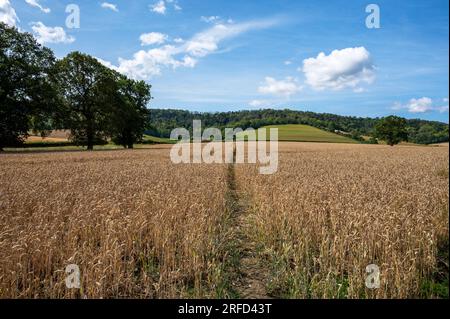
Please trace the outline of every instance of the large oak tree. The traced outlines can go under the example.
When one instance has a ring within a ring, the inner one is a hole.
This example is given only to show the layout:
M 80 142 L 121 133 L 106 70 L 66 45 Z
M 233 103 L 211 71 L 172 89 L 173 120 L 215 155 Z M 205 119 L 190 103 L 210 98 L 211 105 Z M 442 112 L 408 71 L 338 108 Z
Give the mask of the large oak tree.
M 375 126 L 375 137 L 385 141 L 388 145 L 393 146 L 403 141 L 407 141 L 408 139 L 407 124 L 405 119 L 395 116 L 390 116 L 380 120 Z
M 0 150 L 7 146 L 21 145 L 32 129 L 38 130 L 48 126 L 49 119 L 56 108 L 57 104 L 55 91 L 49 76 L 51 74 L 55 59 L 51 50 L 38 44 L 31 34 L 20 32 L 15 28 L 0 22 L 0 141 Z
M 94 144 L 100 140 L 105 140 L 109 124 L 112 104 L 111 100 L 114 95 L 115 81 L 113 75 L 113 71 L 103 65 L 96 59 L 88 55 L 77 52 L 73 52 L 61 60 L 56 63 L 56 70 L 54 79 L 62 97 L 63 107 L 59 117 L 64 128 L 71 130 L 71 138 L 79 144 L 86 145 L 88 150 L 93 150 Z

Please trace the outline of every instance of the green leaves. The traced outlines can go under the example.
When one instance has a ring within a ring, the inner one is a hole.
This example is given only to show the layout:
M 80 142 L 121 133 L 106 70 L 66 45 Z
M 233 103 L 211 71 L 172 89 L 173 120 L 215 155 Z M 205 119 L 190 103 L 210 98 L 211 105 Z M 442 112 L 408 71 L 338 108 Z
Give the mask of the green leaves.
M 115 100 L 112 104 L 113 108 L 110 126 L 110 134 L 114 143 L 121 145 L 127 148 L 133 148 L 133 144 L 141 141 L 145 131 L 149 125 L 149 112 L 146 107 L 151 98 L 150 91 L 151 86 L 142 81 L 135 81 L 120 75 L 116 83 L 117 90 Z
M 0 146 L 0 150 L 6 146 L 13 146 L 21 144 L 35 123 L 41 123 L 37 118 L 47 117 L 51 112 L 54 101 L 55 93 L 54 88 L 49 78 L 55 59 L 51 50 L 38 44 L 31 34 L 21 33 L 15 28 L 8 27 L 5 23 L 0 23 Z M 35 120 L 31 121 L 32 116 Z
M 121 145 L 132 148 L 134 143 L 141 140 L 145 130 L 148 126 L 149 116 L 146 106 L 151 98 L 149 85 L 142 81 L 133 81 L 101 64 L 96 58 L 76 51 L 56 62 L 52 51 L 38 44 L 31 34 L 24 33 L 0 23 L 0 104 L 0 150 L 6 146 L 16 146 L 22 144 L 30 131 L 46 134 L 53 129 L 70 129 L 72 141 L 80 145 L 85 145 L 92 150 L 95 143 L 103 143 L 109 138 Z
M 405 119 L 395 116 L 390 116 L 380 120 L 375 126 L 375 136 L 378 138 L 386 141 L 388 145 L 393 146 L 403 141 L 408 141 L 407 123 Z
M 73 52 L 56 64 L 56 74 L 55 79 L 61 94 L 64 106 L 60 117 L 65 129 L 71 129 L 73 141 L 87 146 L 91 150 L 96 141 L 111 138 L 116 143 L 132 149 L 134 143 L 141 140 L 148 123 L 148 113 L 146 106 L 150 99 L 150 86 L 144 82 L 138 82 L 130 79 L 104 66 L 91 56 L 77 52 Z

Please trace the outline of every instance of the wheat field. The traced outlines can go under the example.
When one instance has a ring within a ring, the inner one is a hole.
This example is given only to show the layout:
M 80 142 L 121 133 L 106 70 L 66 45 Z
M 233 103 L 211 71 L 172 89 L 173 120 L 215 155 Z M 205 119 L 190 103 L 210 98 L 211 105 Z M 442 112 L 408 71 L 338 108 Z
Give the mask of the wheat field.
M 259 176 L 257 170 L 241 166 L 237 168 L 238 185 L 242 194 L 249 197 L 251 213 L 249 217 L 254 241 L 258 243 L 260 258 L 271 267 L 267 284 L 270 293 L 278 297 L 301 298 L 416 298 L 421 296 L 421 287 L 438 269 L 438 248 L 448 251 L 448 148 L 416 147 L 397 147 L 361 145 L 317 144 L 293 144 L 282 144 L 280 151 L 280 167 L 277 175 Z M 373 290 L 366 289 L 366 266 L 376 264 L 380 270 L 380 288 Z M 448 254 L 446 263 L 448 272 Z
M 219 165 L 197 166 L 192 165 L 176 166 L 170 163 L 167 149 L 128 152 L 124 151 L 85 153 L 58 153 L 0 156 L 0 187 L 0 297 L 15 298 L 136 298 L 208 297 L 212 292 L 204 288 L 204 282 L 214 288 L 214 276 L 221 266 L 213 260 L 217 245 L 217 236 L 225 208 L 224 191 L 226 184 L 224 167 Z M 76 263 L 81 269 L 81 290 L 68 290 L 65 285 L 65 266 Z
M 263 282 L 268 296 L 278 298 L 381 298 L 436 297 L 431 293 L 424 293 L 424 287 L 442 270 L 441 247 L 448 247 L 448 147 L 397 147 L 339 144 L 280 143 L 280 166 L 276 175 L 258 175 L 258 167 L 252 164 L 193 164 L 175 165 L 170 162 L 168 145 L 133 151 L 65 152 L 0 155 L 0 298 L 227 298 L 239 296 L 239 234 L 245 229 L 246 239 L 252 243 L 259 266 L 265 268 Z M 366 267 L 371 263 L 380 266 L 380 289 L 370 290 L 365 287 Z M 81 275 L 81 289 L 67 289 L 65 267 L 71 264 L 79 265 Z M 245 212 L 230 208 L 230 183 L 237 184 L 233 200 L 245 203 Z

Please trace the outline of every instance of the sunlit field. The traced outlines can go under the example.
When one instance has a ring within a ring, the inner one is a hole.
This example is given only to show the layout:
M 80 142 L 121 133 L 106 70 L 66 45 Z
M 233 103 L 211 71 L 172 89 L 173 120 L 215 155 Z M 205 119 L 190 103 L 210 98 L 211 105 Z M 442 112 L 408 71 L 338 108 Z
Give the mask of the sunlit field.
M 248 218 L 252 238 L 258 245 L 259 258 L 268 266 L 267 288 L 270 294 L 278 297 L 301 298 L 403 298 L 436 296 L 442 287 L 448 286 L 443 272 L 448 271 L 448 148 L 371 146 L 367 145 L 309 144 L 283 144 L 280 150 L 280 165 L 278 174 L 270 176 L 260 176 L 255 168 L 237 166 L 238 188 L 250 203 Z M 380 289 L 370 290 L 365 288 L 366 266 L 374 264 L 380 268 Z M 445 282 L 441 288 L 435 285 L 435 280 Z
M 0 156 L 0 298 L 129 298 L 206 297 L 216 295 L 211 289 L 216 285 L 215 276 L 221 266 L 214 258 L 220 248 L 217 237 L 225 209 L 226 169 L 222 166 L 174 166 L 170 161 L 167 148 L 158 148 L 142 151 L 116 151 L 85 153 L 80 152 L 7 155 Z M 81 272 L 81 290 L 68 290 L 65 284 L 65 267 L 70 264 L 79 265 Z
M 170 146 L 153 146 L 148 149 L 121 151 L 22 153 L 0 155 L 0 298 L 204 298 L 260 297 L 275 298 L 375 298 L 442 297 L 442 286 L 448 276 L 448 147 L 385 146 L 311 143 L 280 143 L 278 173 L 266 176 L 260 175 L 256 166 L 249 164 L 172 164 L 169 156 Z M 81 289 L 67 289 L 65 268 L 72 264 L 78 265 L 81 273 Z M 366 266 L 376 264 L 380 270 L 380 288 L 371 290 L 366 287 Z

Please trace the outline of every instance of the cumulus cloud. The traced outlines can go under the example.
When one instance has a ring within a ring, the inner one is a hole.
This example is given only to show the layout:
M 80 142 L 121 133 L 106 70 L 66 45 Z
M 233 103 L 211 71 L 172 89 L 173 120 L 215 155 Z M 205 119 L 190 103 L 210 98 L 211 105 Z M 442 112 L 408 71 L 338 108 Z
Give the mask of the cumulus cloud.
M 149 32 L 151 33 L 142 34 L 140 37 L 141 44 L 142 46 L 158 44 L 162 44 L 167 41 L 168 37 L 167 35 L 157 32 Z
M 431 99 L 427 97 L 422 97 L 424 98 L 414 99 L 414 98 L 410 100 L 407 106 L 409 112 L 414 113 L 422 113 L 427 112 L 432 110 L 432 99 Z
M 75 38 L 71 36 L 66 34 L 65 30 L 61 27 L 49 27 L 45 25 L 41 22 L 35 22 L 31 23 L 34 34 L 38 43 L 42 44 L 49 43 L 71 43 L 75 41 Z
M 181 58 L 176 58 L 175 56 L 181 53 L 179 48 L 171 45 L 166 45 L 162 47 L 153 49 L 147 51 L 141 50 L 135 53 L 132 59 L 119 59 L 119 65 L 116 69 L 120 72 L 128 75 L 133 78 L 146 80 L 152 76 L 161 74 L 161 69 L 164 67 L 170 67 L 174 68 L 183 67 L 195 67 L 197 60 L 187 55 Z
M 151 11 L 156 13 L 158 14 L 165 15 L 166 13 L 167 8 L 166 7 L 165 1 L 161 0 L 150 6 Z
M 103 2 L 101 5 L 101 7 L 107 9 L 117 12 L 119 12 L 119 11 L 116 4 L 109 3 L 107 2 Z
M 46 13 L 50 13 L 51 12 L 50 8 L 43 7 L 39 2 L 38 0 L 25 0 L 25 2 L 31 6 L 39 8 L 42 12 Z
M 209 23 L 215 23 L 220 21 L 221 20 L 220 16 L 201 16 L 201 20 L 204 22 Z
M 2 22 L 10 26 L 16 26 L 17 22 L 19 22 L 20 21 L 14 9 L 9 1 L 10 0 L 0 0 L 0 22 Z
M 370 53 L 363 47 L 358 47 L 354 48 L 348 48 L 340 50 L 334 50 L 331 54 L 327 55 L 322 52 L 315 58 L 309 58 L 304 60 L 302 70 L 306 79 L 306 83 L 316 90 L 324 90 L 328 89 L 335 90 L 341 90 L 347 88 L 351 88 L 357 91 L 361 84 L 371 84 L 375 79 L 375 67 L 372 63 Z
M 172 45 L 164 45 L 147 51 L 141 50 L 135 53 L 131 59 L 119 58 L 119 65 L 116 67 L 119 72 L 126 74 L 132 78 L 146 80 L 153 76 L 161 74 L 161 69 L 167 67 L 171 68 L 186 67 L 191 68 L 195 67 L 199 59 L 217 51 L 221 42 L 225 40 L 230 39 L 250 30 L 265 28 L 273 25 L 276 21 L 253 21 L 244 23 L 230 25 L 218 24 L 202 32 L 196 34 L 190 39 L 183 41 L 179 39 Z
M 302 90 L 302 86 L 299 85 L 297 80 L 291 77 L 287 77 L 283 80 L 277 80 L 271 77 L 265 77 L 265 83 L 258 88 L 258 91 L 263 94 L 268 94 L 280 96 L 284 96 L 288 97 Z
M 395 103 L 393 107 L 394 110 L 400 110 L 404 109 L 411 113 L 424 113 L 433 111 L 437 111 L 443 113 L 449 111 L 448 99 L 442 99 L 445 105 L 435 106 L 433 100 L 428 97 L 423 97 L 421 98 L 414 98 L 410 99 L 408 103 L 404 104 L 399 103 Z

